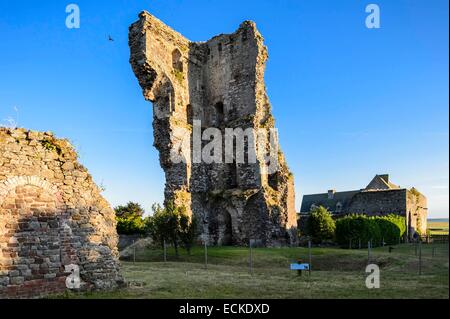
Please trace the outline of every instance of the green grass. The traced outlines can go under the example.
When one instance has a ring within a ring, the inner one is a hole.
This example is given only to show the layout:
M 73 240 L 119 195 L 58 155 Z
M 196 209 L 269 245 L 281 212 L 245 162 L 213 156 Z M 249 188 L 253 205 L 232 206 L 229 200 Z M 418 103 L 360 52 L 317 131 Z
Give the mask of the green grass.
M 168 262 L 164 263 L 161 250 L 145 249 L 138 251 L 136 255 L 136 263 L 129 261 L 122 262 L 122 272 L 130 287 L 113 292 L 78 294 L 72 294 L 56 297 L 61 298 L 149 298 L 153 299 L 168 298 L 182 299 L 199 298 L 273 298 L 294 299 L 317 298 L 449 298 L 448 273 L 448 245 L 435 245 L 435 256 L 432 257 L 432 245 L 422 245 L 423 275 L 418 276 L 418 258 L 415 254 L 415 248 L 413 244 L 396 246 L 391 254 L 387 247 L 373 248 L 372 254 L 373 262 L 381 267 L 381 288 L 368 290 L 365 285 L 367 257 L 367 250 L 348 250 L 336 248 L 314 248 L 312 262 L 313 270 L 310 278 L 305 272 L 300 278 L 296 272 L 289 270 L 289 264 L 299 258 L 307 261 L 308 251 L 304 248 L 254 249 L 253 257 L 254 271 L 252 276 L 249 271 L 249 252 L 248 248 L 225 247 L 208 249 L 208 270 L 204 265 L 204 250 L 200 247 L 194 248 L 190 257 L 181 249 L 179 259 L 175 258 L 173 249 L 168 250 Z

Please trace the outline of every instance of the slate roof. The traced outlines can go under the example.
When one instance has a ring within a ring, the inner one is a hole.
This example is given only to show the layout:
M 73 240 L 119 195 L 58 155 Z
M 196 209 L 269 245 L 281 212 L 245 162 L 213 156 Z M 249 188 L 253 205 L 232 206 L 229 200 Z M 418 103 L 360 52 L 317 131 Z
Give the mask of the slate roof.
M 368 185 L 365 189 L 366 190 L 391 190 L 400 189 L 400 187 L 399 186 L 394 184 L 389 181 L 389 177 L 388 173 L 383 175 L 376 175 Z
M 335 192 L 332 200 L 328 198 L 328 193 L 317 194 L 309 195 L 304 195 L 303 198 L 300 213 L 304 214 L 309 213 L 312 205 L 321 206 L 325 207 L 331 212 L 336 212 L 336 205 L 341 202 L 342 206 L 343 212 L 350 203 L 353 196 L 362 191 L 360 190 L 351 191 Z
M 336 207 L 339 202 L 342 205 L 341 210 L 346 212 L 346 209 L 351 202 L 352 198 L 358 193 L 362 192 L 385 191 L 393 190 L 397 190 L 401 189 L 400 186 L 394 184 L 390 182 L 389 178 L 389 174 L 383 174 L 381 175 L 376 175 L 372 180 L 367 186 L 366 188 L 360 190 L 339 192 L 335 192 L 333 198 L 329 200 L 328 193 L 315 194 L 303 196 L 302 204 L 300 212 L 301 214 L 305 214 L 309 213 L 312 205 L 318 206 L 322 206 L 326 208 L 333 213 L 340 213 L 336 211 Z

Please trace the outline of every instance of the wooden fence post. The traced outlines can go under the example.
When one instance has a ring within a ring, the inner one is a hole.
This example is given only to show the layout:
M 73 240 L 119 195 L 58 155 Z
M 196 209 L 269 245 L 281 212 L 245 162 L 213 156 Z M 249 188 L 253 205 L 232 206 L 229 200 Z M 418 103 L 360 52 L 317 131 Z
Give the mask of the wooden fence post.
M 422 243 L 423 242 L 419 241 L 419 275 L 422 275 Z
M 204 243 L 205 259 L 205 269 L 208 269 L 208 259 L 207 250 L 207 246 L 206 235 L 205 238 Z
M 312 260 L 312 253 L 311 251 L 312 247 L 311 240 L 308 241 L 309 258 L 309 276 L 311 276 Z
M 249 248 L 250 246 L 250 272 L 253 277 L 253 256 L 252 245 L 252 241 L 250 238 Z
M 167 262 L 167 251 L 166 246 L 166 242 L 164 239 L 163 244 L 164 258 L 164 262 Z

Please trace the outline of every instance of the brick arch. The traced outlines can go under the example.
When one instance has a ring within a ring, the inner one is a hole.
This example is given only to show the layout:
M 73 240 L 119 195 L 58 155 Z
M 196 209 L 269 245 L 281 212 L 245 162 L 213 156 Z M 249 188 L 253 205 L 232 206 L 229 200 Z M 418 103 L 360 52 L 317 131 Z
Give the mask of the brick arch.
M 38 176 L 15 176 L 10 178 L 0 183 L 0 201 L 12 190 L 16 188 L 16 187 L 28 185 L 39 187 L 43 189 L 56 197 L 58 194 L 58 190 L 57 186 L 50 183 L 42 178 Z

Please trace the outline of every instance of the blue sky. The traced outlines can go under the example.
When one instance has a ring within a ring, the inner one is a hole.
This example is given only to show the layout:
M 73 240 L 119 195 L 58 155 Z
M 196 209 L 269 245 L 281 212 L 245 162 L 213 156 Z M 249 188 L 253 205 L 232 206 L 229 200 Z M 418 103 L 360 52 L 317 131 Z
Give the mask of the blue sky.
M 162 201 L 164 177 L 153 142 L 151 105 L 143 99 L 140 88 L 128 63 L 129 55 L 127 40 L 128 26 L 137 19 L 138 12 L 145 9 L 193 41 L 204 41 L 217 34 L 233 32 L 243 20 L 254 20 L 263 35 L 270 54 L 266 75 L 266 82 L 280 134 L 281 145 L 296 179 L 297 206 L 299 210 L 302 194 L 324 192 L 331 188 L 349 190 L 363 188 L 376 173 L 389 173 L 393 182 L 405 187 L 415 186 L 429 198 L 430 217 L 448 217 L 449 203 L 448 40 L 448 0 L 410 0 L 368 1 L 348 0 L 266 1 L 146 0 L 73 1 L 1 0 L 0 5 L 0 123 L 9 117 L 16 118 L 15 106 L 19 109 L 18 125 L 31 129 L 56 132 L 57 136 L 69 138 L 79 151 L 81 161 L 90 171 L 96 181 L 106 187 L 105 196 L 114 206 L 132 200 L 142 203 L 149 211 L 152 203 Z M 370 3 L 377 3 L 381 10 L 381 29 L 365 28 L 365 6 Z M 79 5 L 81 12 L 81 28 L 68 30 L 65 25 L 65 8 L 70 2 Z M 107 41 L 108 34 L 112 35 L 114 42 Z

